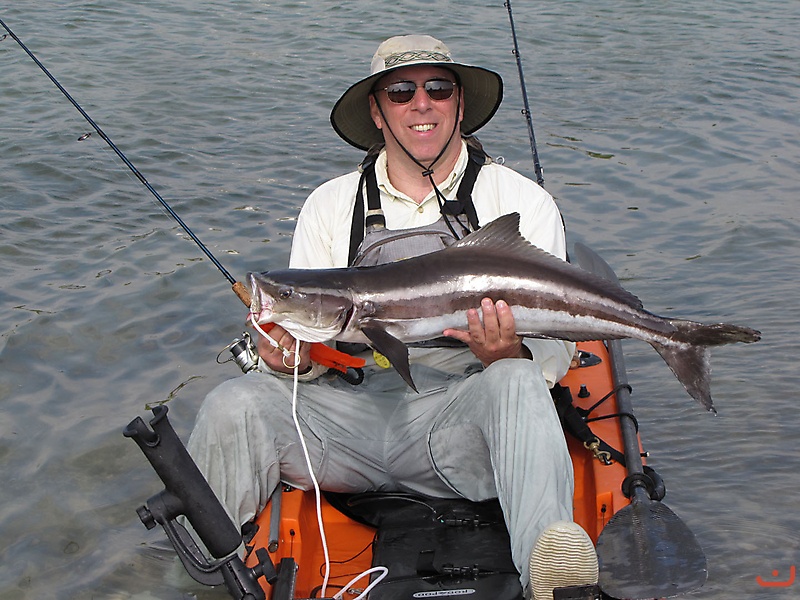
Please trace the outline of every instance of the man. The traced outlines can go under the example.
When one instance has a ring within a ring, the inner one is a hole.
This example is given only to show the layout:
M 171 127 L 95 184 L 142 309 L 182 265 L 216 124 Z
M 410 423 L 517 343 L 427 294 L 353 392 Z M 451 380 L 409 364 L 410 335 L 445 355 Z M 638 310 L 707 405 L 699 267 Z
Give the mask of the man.
M 324 375 L 325 367 L 311 362 L 307 343 L 299 346 L 298 415 L 316 477 L 323 489 L 340 492 L 399 491 L 477 501 L 498 497 L 511 536 L 512 554 L 524 591 L 538 600 L 552 597 L 553 587 L 595 582 L 597 575 L 596 557 L 589 537 L 571 521 L 573 487 L 571 462 L 549 390 L 567 371 L 575 345 L 553 340 L 522 340 L 515 332 L 514 318 L 507 303 L 486 299 L 469 314 L 463 330 L 448 329 L 441 333 L 459 345 L 410 348 L 411 368 L 419 393 L 410 390 L 379 354 L 366 365 L 364 382 L 357 386 Z M 309 196 L 298 218 L 289 265 L 294 268 L 324 268 L 384 262 L 438 249 L 506 213 L 519 212 L 521 233 L 534 244 L 561 258 L 565 256 L 563 223 L 551 196 L 530 180 L 490 160 L 470 136 L 492 118 L 502 99 L 502 81 L 495 72 L 454 62 L 446 46 L 432 37 L 415 35 L 391 38 L 380 45 L 373 59 L 370 76 L 348 88 L 330 115 L 333 127 L 346 142 L 370 152 L 359 170 L 323 184 Z M 312 485 L 291 415 L 291 366 L 280 351 L 262 340 L 258 345 L 265 371 L 227 382 L 211 392 L 201 407 L 188 449 L 237 524 L 244 524 L 261 510 L 280 481 L 306 490 Z M 282 346 L 293 350 L 297 342 L 279 325 L 270 334 Z M 570 559 L 585 556 L 589 566 L 579 567 Z

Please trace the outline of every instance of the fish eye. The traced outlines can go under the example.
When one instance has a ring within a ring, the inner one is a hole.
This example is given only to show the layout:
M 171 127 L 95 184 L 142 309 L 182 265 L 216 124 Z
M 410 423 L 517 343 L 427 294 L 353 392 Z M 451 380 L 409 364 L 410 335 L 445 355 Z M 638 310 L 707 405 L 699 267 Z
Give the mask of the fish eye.
M 279 294 L 278 294 L 280 299 L 285 300 L 289 298 L 293 295 L 293 291 L 292 288 L 288 287 L 284 287 L 279 290 Z

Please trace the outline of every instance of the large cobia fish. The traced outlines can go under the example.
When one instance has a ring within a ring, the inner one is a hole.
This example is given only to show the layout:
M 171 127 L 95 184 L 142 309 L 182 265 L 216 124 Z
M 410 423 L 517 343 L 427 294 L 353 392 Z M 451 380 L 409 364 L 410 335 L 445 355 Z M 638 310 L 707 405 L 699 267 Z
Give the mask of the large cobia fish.
M 708 410 L 714 410 L 710 390 L 709 346 L 760 340 L 759 331 L 728 324 L 707 324 L 661 317 L 644 310 L 640 300 L 618 285 L 542 251 L 528 242 L 519 232 L 519 214 L 513 213 L 499 218 L 443 250 L 401 261 L 377 266 L 312 270 L 288 269 L 248 274 L 253 290 L 251 312 L 259 323 L 276 322 L 300 340 L 315 342 L 330 340 L 367 343 L 387 357 L 413 389 L 406 343 L 438 338 L 446 328 L 467 328 L 466 310 L 479 307 L 482 297 L 505 301 L 512 307 L 518 335 L 575 341 L 634 338 L 646 341 L 656 349 L 688 391 Z

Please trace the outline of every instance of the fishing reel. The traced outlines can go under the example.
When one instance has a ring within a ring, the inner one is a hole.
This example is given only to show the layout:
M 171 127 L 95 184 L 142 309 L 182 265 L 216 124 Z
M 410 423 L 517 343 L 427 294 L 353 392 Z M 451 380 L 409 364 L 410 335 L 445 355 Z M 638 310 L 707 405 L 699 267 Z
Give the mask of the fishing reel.
M 235 339 L 222 350 L 217 356 L 217 363 L 222 364 L 233 361 L 240 367 L 245 374 L 254 371 L 260 371 L 259 362 L 260 358 L 257 349 L 248 332 L 244 332 L 241 339 Z M 232 356 L 223 362 L 220 358 L 226 350 L 230 350 Z

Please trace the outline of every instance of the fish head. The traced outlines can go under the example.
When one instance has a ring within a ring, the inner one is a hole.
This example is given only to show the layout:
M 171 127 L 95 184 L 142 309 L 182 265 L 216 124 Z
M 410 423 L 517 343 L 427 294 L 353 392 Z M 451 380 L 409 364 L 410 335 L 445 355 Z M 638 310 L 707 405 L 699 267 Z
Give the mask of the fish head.
M 318 342 L 334 339 L 343 329 L 352 310 L 352 301 L 335 287 L 325 284 L 324 277 L 316 270 L 294 269 L 286 269 L 257 273 L 249 273 L 248 277 L 251 287 L 251 316 L 258 323 L 277 323 L 301 341 Z

